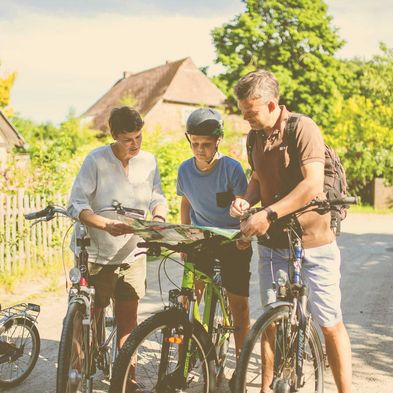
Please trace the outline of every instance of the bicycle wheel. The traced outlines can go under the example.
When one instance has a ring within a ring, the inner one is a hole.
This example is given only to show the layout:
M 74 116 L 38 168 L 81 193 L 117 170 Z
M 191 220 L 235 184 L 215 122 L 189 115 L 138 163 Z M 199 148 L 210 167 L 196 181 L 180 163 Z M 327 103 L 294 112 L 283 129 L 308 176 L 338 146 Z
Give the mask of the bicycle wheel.
M 88 366 L 89 352 L 87 347 L 88 339 L 84 330 L 83 321 L 85 306 L 77 302 L 69 303 L 68 310 L 63 322 L 63 328 L 59 347 L 56 389 L 56 393 L 83 393 L 92 391 L 92 384 L 88 374 Z
M 223 374 L 229 349 L 231 328 L 233 327 L 232 315 L 230 310 L 228 297 L 225 288 L 220 287 L 220 293 L 223 300 L 223 304 L 229 319 L 229 323 L 225 323 L 222 306 L 217 295 L 213 292 L 210 313 L 208 331 L 216 351 L 217 360 L 218 360 L 216 375 L 217 380 L 219 383 Z
M 250 331 L 243 347 L 236 372 L 236 392 L 259 392 L 262 387 L 271 386 L 274 392 L 284 392 L 295 391 L 296 379 L 296 360 L 297 326 L 292 326 L 289 317 L 289 306 L 281 306 L 265 313 L 260 317 Z M 311 323 L 309 336 L 306 342 L 303 358 L 304 385 L 299 390 L 305 393 L 323 393 L 323 377 L 324 365 L 322 347 L 318 334 L 313 323 Z
M 157 313 L 146 320 L 133 331 L 119 352 L 114 366 L 110 389 L 110 393 L 123 393 L 131 391 L 170 393 L 185 391 L 195 393 L 210 393 L 214 391 L 215 384 L 214 369 L 214 350 L 207 334 L 201 325 L 197 324 L 190 326 L 186 312 L 174 309 Z M 189 371 L 187 377 L 183 378 L 183 371 L 179 365 L 179 357 L 182 353 L 183 346 L 179 343 L 185 335 L 191 334 L 191 357 L 189 361 Z M 138 386 L 138 389 L 132 390 L 130 385 Z
M 30 319 L 22 317 L 17 317 L 7 321 L 4 326 L 0 330 L 0 387 L 12 387 L 22 382 L 30 374 L 36 363 L 40 352 L 40 338 L 39 333 L 35 325 Z

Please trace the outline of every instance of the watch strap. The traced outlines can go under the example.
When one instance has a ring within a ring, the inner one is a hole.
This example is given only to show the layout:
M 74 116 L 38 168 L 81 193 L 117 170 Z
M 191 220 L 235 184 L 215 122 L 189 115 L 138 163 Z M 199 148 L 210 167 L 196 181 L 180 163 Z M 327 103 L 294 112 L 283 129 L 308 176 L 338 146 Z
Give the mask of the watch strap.
M 264 209 L 267 213 L 267 218 L 270 223 L 275 223 L 273 222 L 277 221 L 278 217 L 277 213 L 274 211 L 269 207 L 265 207 Z

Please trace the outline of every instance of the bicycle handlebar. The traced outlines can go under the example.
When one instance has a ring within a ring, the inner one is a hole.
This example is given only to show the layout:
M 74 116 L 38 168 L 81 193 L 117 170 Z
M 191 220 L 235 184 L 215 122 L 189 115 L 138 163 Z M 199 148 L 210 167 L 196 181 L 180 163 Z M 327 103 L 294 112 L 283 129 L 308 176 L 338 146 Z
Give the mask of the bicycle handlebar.
M 334 206 L 339 205 L 346 205 L 357 204 L 360 202 L 360 198 L 357 196 L 347 196 L 349 197 L 338 198 L 336 199 L 328 200 L 329 204 Z
M 48 221 L 54 218 L 55 214 L 60 214 L 69 217 L 69 216 L 66 209 L 65 208 L 52 205 L 48 205 L 47 207 L 41 210 L 36 212 L 28 213 L 24 214 L 25 219 L 29 220 L 33 220 L 43 218 L 47 221 Z
M 219 235 L 217 235 L 212 237 L 198 240 L 188 243 L 180 242 L 176 244 L 165 243 L 158 240 L 154 241 L 146 241 L 137 243 L 138 248 L 148 248 L 147 254 L 149 255 L 158 257 L 161 253 L 161 248 L 180 253 L 184 253 L 189 254 L 203 250 L 207 250 L 214 247 L 214 245 L 218 245 L 224 239 Z
M 281 220 L 288 217 L 304 211 L 312 207 L 316 208 L 311 210 L 332 210 L 333 206 L 359 204 L 359 196 L 349 196 L 347 197 L 321 200 L 317 198 L 314 199 L 304 206 L 285 216 L 278 218 Z M 262 207 L 258 208 L 250 208 L 246 213 L 245 219 L 249 218 L 253 214 L 261 211 L 266 207 Z
M 40 221 L 49 221 L 53 219 L 56 214 L 60 214 L 70 218 L 72 218 L 64 207 L 56 206 L 49 204 L 47 207 L 39 211 L 24 214 L 25 219 L 30 220 L 34 220 L 43 219 Z M 144 218 L 145 214 L 145 210 L 137 209 L 133 208 L 123 207 L 121 203 L 115 200 L 112 202 L 112 206 L 103 208 L 94 212 L 95 213 L 99 213 L 109 211 L 113 211 L 119 213 L 117 214 L 126 215 L 126 213 L 130 213 L 137 218 Z
M 30 220 L 38 219 L 44 217 L 49 213 L 50 209 L 53 206 L 47 206 L 45 209 L 35 212 L 24 214 L 25 219 Z

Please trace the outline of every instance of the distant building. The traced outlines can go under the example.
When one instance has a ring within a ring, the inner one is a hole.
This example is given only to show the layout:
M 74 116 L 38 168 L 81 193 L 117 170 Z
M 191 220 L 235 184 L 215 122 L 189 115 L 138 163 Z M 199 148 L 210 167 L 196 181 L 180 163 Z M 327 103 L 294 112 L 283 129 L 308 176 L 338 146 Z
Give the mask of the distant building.
M 217 108 L 223 113 L 225 106 L 226 97 L 220 89 L 201 71 L 196 67 L 191 58 L 187 58 L 173 62 L 169 62 L 160 66 L 134 74 L 125 72 L 122 79 L 117 82 L 110 90 L 82 115 L 85 120 L 91 122 L 93 127 L 107 133 L 109 129 L 107 124 L 109 115 L 112 108 L 123 105 L 134 106 L 143 116 L 146 130 L 153 130 L 158 127 L 163 130 L 179 132 L 183 133 L 186 121 L 190 113 L 197 107 L 206 106 Z M 228 127 L 244 132 L 248 132 L 249 126 L 239 115 L 224 116 L 224 121 Z
M 23 138 L 17 130 L 7 118 L 4 113 L 0 109 L 0 168 L 4 168 L 5 164 L 6 164 L 9 152 L 15 147 L 25 147 L 25 142 Z

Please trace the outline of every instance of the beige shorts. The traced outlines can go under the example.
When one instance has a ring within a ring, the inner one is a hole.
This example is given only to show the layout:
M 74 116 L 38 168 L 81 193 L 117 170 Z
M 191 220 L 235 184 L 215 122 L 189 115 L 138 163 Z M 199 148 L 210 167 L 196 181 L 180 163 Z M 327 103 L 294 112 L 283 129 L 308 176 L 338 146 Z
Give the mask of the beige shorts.
M 109 303 L 111 298 L 119 300 L 127 300 L 140 299 L 145 295 L 146 287 L 146 255 L 141 255 L 135 259 L 127 270 L 121 270 L 117 265 L 105 265 L 93 263 L 89 263 L 89 269 L 90 281 L 95 289 L 95 301 L 98 307 L 106 307 Z
M 338 322 L 342 320 L 341 301 L 340 280 L 341 276 L 340 271 L 340 251 L 335 241 L 332 243 L 317 247 L 304 250 L 303 264 L 301 274 L 310 291 L 309 298 L 309 307 L 314 317 L 321 327 L 326 327 L 335 326 Z M 259 254 L 260 258 L 259 269 L 260 292 L 263 307 L 269 303 L 269 291 L 272 287 L 272 282 L 279 268 L 287 272 L 288 266 L 289 250 L 285 249 L 271 249 L 264 246 L 259 246 Z

